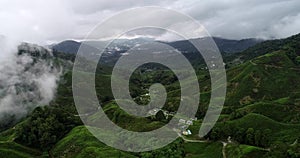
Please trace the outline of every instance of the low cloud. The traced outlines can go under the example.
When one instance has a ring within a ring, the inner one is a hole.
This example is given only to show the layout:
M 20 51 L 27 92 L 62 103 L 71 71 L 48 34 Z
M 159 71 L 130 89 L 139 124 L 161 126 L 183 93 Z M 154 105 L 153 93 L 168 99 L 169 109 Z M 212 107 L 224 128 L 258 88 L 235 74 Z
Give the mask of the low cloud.
M 16 121 L 25 116 L 29 112 L 38 106 L 42 106 L 47 104 L 53 99 L 57 85 L 61 72 L 60 67 L 53 65 L 53 61 L 51 58 L 51 53 L 44 49 L 35 45 L 24 44 L 20 47 L 20 51 L 18 53 L 17 47 L 12 47 L 7 40 L 2 38 L 2 41 L 0 47 L 0 64 L 0 127 L 12 122 Z M 49 58 L 41 58 L 40 55 L 49 56 Z M 32 52 L 39 53 L 38 56 L 33 55 Z

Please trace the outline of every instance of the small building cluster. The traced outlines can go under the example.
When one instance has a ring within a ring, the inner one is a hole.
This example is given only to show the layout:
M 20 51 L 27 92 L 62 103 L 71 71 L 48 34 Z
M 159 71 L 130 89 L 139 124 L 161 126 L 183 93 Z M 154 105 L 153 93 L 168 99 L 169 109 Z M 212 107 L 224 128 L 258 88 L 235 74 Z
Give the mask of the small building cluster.
M 169 112 L 169 111 L 158 108 L 153 108 L 155 109 L 152 109 L 148 111 L 148 115 L 153 116 L 154 116 L 158 113 L 156 112 L 162 111 L 167 119 L 168 119 L 169 116 L 174 116 L 174 113 L 173 112 Z
M 183 119 L 179 119 L 178 123 L 178 127 L 180 132 L 180 134 L 187 136 L 187 135 L 191 135 L 193 133 L 187 128 L 192 125 L 193 125 L 193 121 L 196 121 L 197 119 L 197 117 L 193 118 L 191 118 L 187 120 Z M 159 108 L 156 108 L 149 110 L 148 113 L 150 116 L 154 116 L 160 111 L 162 111 L 164 114 L 167 119 L 168 117 L 169 116 L 173 116 L 176 114 L 173 112 L 169 112 L 165 110 L 163 110 Z
M 179 119 L 178 125 L 181 132 L 181 134 L 186 135 L 191 135 L 192 133 L 189 129 L 188 131 L 188 127 L 191 125 L 193 125 L 193 121 L 197 120 L 197 118 L 192 118 L 188 120 L 183 119 Z
M 191 135 L 192 134 L 190 130 L 186 130 L 188 131 L 183 131 L 182 134 L 186 136 L 189 135 Z

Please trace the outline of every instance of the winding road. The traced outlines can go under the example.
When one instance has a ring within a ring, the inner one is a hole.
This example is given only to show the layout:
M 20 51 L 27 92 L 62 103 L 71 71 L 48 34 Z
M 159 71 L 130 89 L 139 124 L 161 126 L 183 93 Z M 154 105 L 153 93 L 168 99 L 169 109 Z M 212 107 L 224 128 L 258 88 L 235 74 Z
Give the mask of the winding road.
M 227 142 L 223 142 L 222 140 L 223 147 L 222 150 L 223 158 L 224 158 L 228 157 L 226 155 L 226 147 L 228 143 Z

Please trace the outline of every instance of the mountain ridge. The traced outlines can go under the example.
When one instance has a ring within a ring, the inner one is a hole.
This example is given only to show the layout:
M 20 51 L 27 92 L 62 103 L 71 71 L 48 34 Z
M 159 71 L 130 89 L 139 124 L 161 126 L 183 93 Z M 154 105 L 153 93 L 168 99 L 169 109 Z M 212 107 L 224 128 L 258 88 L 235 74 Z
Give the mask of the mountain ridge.
M 262 39 L 248 38 L 249 39 L 236 40 L 228 39 L 217 37 L 213 37 L 211 38 L 215 41 L 221 52 L 230 53 L 236 53 L 244 50 L 250 47 L 263 41 Z M 82 42 L 79 42 L 71 40 L 67 40 L 61 42 L 57 44 L 55 44 L 50 47 L 54 50 L 66 53 L 76 54 Z M 151 39 L 145 38 L 147 39 L 141 38 L 138 38 L 134 39 L 125 39 L 113 41 L 115 46 L 124 47 L 131 47 L 135 45 L 136 44 L 142 44 L 147 42 Z M 191 50 L 188 49 L 183 47 L 182 45 L 189 45 L 189 40 L 182 40 L 178 41 L 168 42 L 160 41 L 156 41 L 168 44 L 171 46 L 174 46 L 174 48 L 184 51 L 190 51 L 195 52 L 196 50 L 195 49 Z M 105 46 L 105 45 L 109 43 L 105 41 L 84 41 L 84 43 L 97 48 L 97 42 L 101 48 Z M 204 37 L 204 38 L 189 39 L 192 41 L 195 40 L 204 40 L 209 39 Z M 95 43 L 93 44 L 88 44 L 90 43 Z M 150 40 L 153 41 L 155 40 Z

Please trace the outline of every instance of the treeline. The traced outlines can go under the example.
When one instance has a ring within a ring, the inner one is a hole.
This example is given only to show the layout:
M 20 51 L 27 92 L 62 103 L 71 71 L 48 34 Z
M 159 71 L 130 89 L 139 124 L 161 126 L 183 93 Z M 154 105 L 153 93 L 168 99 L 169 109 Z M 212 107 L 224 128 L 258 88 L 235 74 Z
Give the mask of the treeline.
M 231 124 L 225 122 L 220 125 L 215 126 L 208 135 L 207 137 L 212 140 L 223 140 L 228 138 L 229 136 L 234 141 L 236 141 L 240 143 L 245 144 L 263 147 L 269 147 L 270 145 L 270 139 L 272 132 L 272 130 L 268 129 L 260 130 L 252 128 L 244 129 L 246 128 L 237 127 Z
M 31 147 L 43 150 L 48 150 L 61 139 L 69 132 L 75 127 L 82 124 L 82 123 L 79 117 L 74 115 L 77 114 L 73 99 L 72 90 L 72 76 L 71 72 L 66 72 L 63 76 L 59 84 L 57 89 L 57 93 L 54 100 L 47 106 L 42 107 L 38 107 L 24 120 L 17 129 L 16 142 Z
M 143 158 L 152 158 L 156 157 L 163 158 L 178 158 L 185 157 L 184 145 L 184 141 L 182 139 L 178 139 L 176 140 L 170 144 L 160 149 L 155 150 L 147 152 L 140 153 L 139 152 L 137 156 Z
M 17 128 L 17 132 L 15 141 L 21 144 L 39 149 L 44 150 L 48 150 L 54 145 L 66 134 L 72 129 L 76 126 L 82 124 L 78 117 L 76 117 L 72 114 L 70 114 L 58 108 L 50 107 L 46 106 L 44 107 L 40 107 L 36 108 L 29 118 L 25 121 Z

